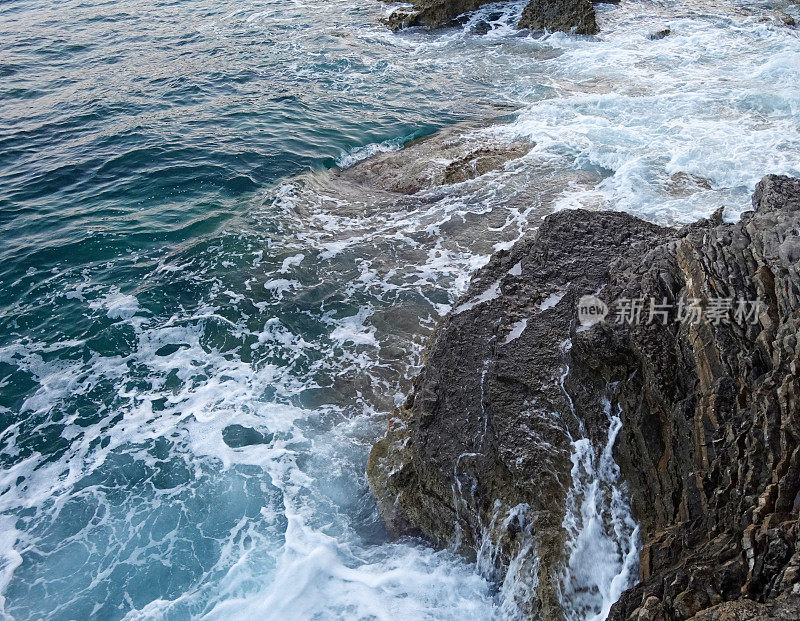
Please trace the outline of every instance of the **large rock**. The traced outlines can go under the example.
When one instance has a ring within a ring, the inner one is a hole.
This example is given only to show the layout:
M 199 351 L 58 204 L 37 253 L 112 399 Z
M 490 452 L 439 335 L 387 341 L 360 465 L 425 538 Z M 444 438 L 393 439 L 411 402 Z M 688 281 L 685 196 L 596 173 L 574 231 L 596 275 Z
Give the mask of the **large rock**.
M 566 211 L 549 216 L 534 236 L 497 255 L 475 275 L 468 291 L 437 329 L 412 394 L 391 420 L 386 437 L 374 446 L 368 467 L 370 481 L 390 533 L 421 535 L 441 546 L 450 545 L 479 560 L 481 568 L 501 580 L 511 566 L 516 582 L 525 581 L 532 587 L 515 601 L 530 618 L 588 617 L 601 612 L 591 573 L 573 565 L 582 535 L 574 526 L 592 489 L 606 509 L 605 537 L 614 541 L 607 554 L 619 559 L 632 535 L 612 508 L 630 498 L 643 541 L 637 585 L 625 592 L 610 613 L 612 619 L 702 619 L 799 618 L 800 544 L 797 525 L 800 506 L 800 346 L 798 342 L 800 293 L 800 180 L 767 176 L 755 191 L 754 208 L 736 224 L 724 224 L 719 216 L 679 230 L 663 229 L 621 213 Z M 682 299 L 700 299 L 706 310 L 696 323 L 657 320 L 643 323 L 604 321 L 590 328 L 582 327 L 575 313 L 579 298 L 595 292 L 615 311 L 615 300 L 645 298 L 677 306 Z M 734 317 L 738 299 L 764 301 L 756 317 Z M 601 473 L 587 486 L 576 474 L 585 457 Z M 712 300 L 731 298 L 734 306 L 724 317 L 714 317 Z M 626 487 L 615 480 L 620 471 Z
M 547 217 L 535 237 L 516 244 L 511 251 L 498 253 L 472 280 L 468 292 L 437 328 L 423 369 L 408 400 L 391 421 L 386 437 L 374 446 L 367 471 L 388 528 L 393 535 L 420 534 L 442 546 L 453 544 L 470 556 L 490 549 L 498 578 L 514 559 L 525 579 L 539 585 L 526 601 L 518 602 L 530 616 L 554 619 L 560 615 L 559 589 L 567 536 L 562 526 L 571 480 L 572 460 L 571 439 L 581 437 L 580 422 L 570 411 L 572 399 L 561 384 L 569 361 L 564 342 L 569 341 L 577 292 L 596 291 L 611 262 L 623 251 L 640 256 L 661 242 L 665 234 L 660 228 L 621 213 L 566 211 Z M 598 398 L 595 416 L 603 416 Z
M 437 28 L 445 25 L 460 15 L 477 9 L 481 6 L 497 0 L 411 0 L 411 6 L 395 9 L 385 21 L 394 30 L 414 26 L 425 26 L 431 28 Z
M 531 0 L 522 13 L 518 27 L 534 30 L 562 31 L 575 34 L 590 35 L 598 32 L 594 8 L 590 0 Z
M 564 31 L 579 34 L 593 34 L 597 32 L 594 9 L 590 0 L 532 0 L 523 12 L 518 27 L 536 30 Z M 396 9 L 383 21 L 394 30 L 415 26 L 425 26 L 429 28 L 436 28 L 449 24 L 458 16 L 477 9 L 481 6 L 497 0 L 411 0 L 411 6 Z

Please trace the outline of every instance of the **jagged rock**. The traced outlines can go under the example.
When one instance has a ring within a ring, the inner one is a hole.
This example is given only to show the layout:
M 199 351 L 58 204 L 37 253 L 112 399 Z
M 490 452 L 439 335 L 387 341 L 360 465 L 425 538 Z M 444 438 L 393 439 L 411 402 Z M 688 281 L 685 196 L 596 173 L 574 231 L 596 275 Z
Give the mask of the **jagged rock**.
M 475 10 L 481 6 L 497 0 L 411 0 L 411 7 L 402 7 L 395 10 L 384 20 L 387 25 L 394 30 L 414 26 L 425 26 L 431 28 L 441 27 L 450 22 L 459 15 Z
M 771 23 L 777 26 L 783 26 L 791 28 L 795 28 L 797 26 L 796 21 L 791 15 L 780 11 L 769 11 L 767 14 L 763 15 L 758 20 L 763 23 Z
M 531 0 L 522 13 L 518 27 L 534 30 L 562 31 L 585 35 L 590 35 L 598 32 L 594 8 L 590 0 Z
M 599 452 L 609 432 L 608 410 L 618 412 L 622 425 L 613 448 L 642 531 L 638 584 L 625 592 L 611 611 L 610 619 L 800 619 L 800 344 L 800 180 L 770 176 L 760 182 L 753 197 L 754 209 L 735 224 L 723 223 L 721 214 L 679 230 L 660 228 L 621 213 L 566 211 L 548 217 L 534 236 L 497 255 L 473 277 L 469 290 L 435 331 L 424 366 L 405 405 L 394 414 L 385 438 L 374 446 L 368 466 L 370 482 L 391 534 L 419 534 L 439 545 L 453 545 L 470 556 L 490 557 L 499 580 L 513 558 L 516 572 L 535 577 L 536 590 L 520 603 L 528 617 L 562 619 L 560 594 L 567 557 L 564 519 L 571 483 L 573 439 L 585 433 Z M 618 312 L 621 300 L 649 299 L 676 305 L 691 297 L 702 301 L 705 311 L 696 321 L 615 322 L 611 318 L 586 329 L 575 313 L 579 298 L 593 293 Z M 763 300 L 753 317 L 736 319 L 734 309 L 714 314 L 713 299 Z
M 532 0 L 524 10 L 518 27 L 542 30 L 573 32 L 577 34 L 593 34 L 597 32 L 594 9 L 590 0 Z M 411 0 L 411 7 L 399 7 L 383 20 L 391 29 L 396 30 L 413 26 L 424 26 L 430 28 L 436 28 L 452 23 L 455 18 L 496 0 Z M 613 2 L 619 0 L 607 0 Z
M 381 20 L 385 24 L 393 31 L 398 31 L 402 29 L 417 25 L 417 19 L 420 13 L 412 8 L 402 7 L 394 10 L 387 16 Z
M 612 619 L 626 619 L 648 594 L 661 598 L 667 618 L 687 618 L 702 608 L 745 597 L 767 602 L 791 592 L 797 582 L 798 514 L 800 491 L 800 420 L 798 344 L 800 290 L 800 180 L 769 176 L 758 185 L 753 200 L 754 212 L 747 212 L 736 225 L 723 224 L 718 218 L 687 228 L 671 243 L 642 259 L 625 259 L 614 269 L 626 277 L 613 279 L 606 292 L 610 296 L 696 297 L 764 300 L 764 308 L 755 323 L 682 324 L 678 327 L 634 326 L 618 337 L 626 339 L 625 372 L 633 374 L 618 398 L 628 416 L 619 440 L 619 462 L 628 479 L 644 535 L 640 585 L 625 593 L 612 612 Z
M 528 615 L 559 618 L 559 579 L 565 547 L 565 534 L 562 525 L 572 466 L 569 437 L 578 435 L 578 422 L 570 413 L 570 400 L 560 384 L 566 363 L 563 345 L 569 336 L 577 292 L 595 291 L 608 266 L 622 250 L 639 256 L 662 241 L 662 229 L 622 213 L 563 211 L 547 218 L 534 238 L 517 243 L 511 251 L 499 253 L 474 276 L 467 293 L 436 330 L 423 371 L 415 382 L 414 392 L 392 420 L 386 437 L 374 446 L 367 471 L 388 528 L 393 535 L 421 534 L 442 546 L 456 540 L 464 553 L 491 545 L 498 547 L 498 571 L 514 557 L 531 571 L 538 561 L 538 585 L 536 595 L 523 603 Z M 526 549 L 534 532 L 535 548 Z

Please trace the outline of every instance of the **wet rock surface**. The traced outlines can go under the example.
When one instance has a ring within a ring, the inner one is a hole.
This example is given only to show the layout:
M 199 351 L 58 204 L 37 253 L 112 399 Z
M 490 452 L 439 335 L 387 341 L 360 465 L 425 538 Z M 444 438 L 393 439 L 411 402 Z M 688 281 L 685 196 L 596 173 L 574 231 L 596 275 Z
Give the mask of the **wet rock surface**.
M 575 34 L 590 35 L 598 32 L 593 4 L 588 0 L 531 0 L 522 13 L 518 27 L 537 31 L 541 30 L 570 32 Z
M 660 30 L 650 33 L 648 37 L 651 40 L 660 40 L 665 38 L 671 34 L 671 28 L 665 28 Z
M 794 606 L 794 619 L 800 614 L 795 598 L 800 574 L 797 520 L 800 503 L 800 422 L 798 337 L 800 313 L 800 180 L 770 176 L 759 184 L 752 200 L 755 211 L 746 213 L 738 224 L 728 226 L 715 219 L 686 228 L 676 240 L 641 260 L 623 260 L 606 293 L 610 296 L 640 295 L 674 299 L 679 296 L 702 299 L 762 300 L 763 307 L 755 323 L 686 323 L 675 326 L 639 326 L 611 333 L 625 345 L 617 348 L 626 362 L 617 372 L 633 374 L 618 397 L 627 416 L 619 442 L 619 461 L 628 481 L 645 537 L 641 558 L 641 584 L 624 595 L 611 614 L 613 619 L 635 618 L 646 597 L 657 597 L 667 618 L 685 619 L 728 600 L 747 598 L 776 607 Z M 602 362 L 597 369 L 608 375 L 613 368 Z M 774 618 L 766 607 L 758 618 Z M 594 330 L 587 340 L 600 335 Z
M 518 27 L 536 30 L 563 31 L 578 34 L 593 34 L 597 32 L 594 8 L 590 0 L 531 0 L 521 17 Z M 430 28 L 442 27 L 452 23 L 454 19 L 463 14 L 477 9 L 494 0 L 411 0 L 410 6 L 400 7 L 391 12 L 384 22 L 393 30 L 416 26 L 424 26 Z
M 515 590 L 512 603 L 530 617 L 556 619 L 601 613 L 600 600 L 577 580 L 575 533 L 569 524 L 576 500 L 576 445 L 590 440 L 597 463 L 611 450 L 624 485 L 598 488 L 629 499 L 640 528 L 641 555 L 632 576 L 619 578 L 626 590 L 611 610 L 611 619 L 800 619 L 800 545 L 798 529 L 800 502 L 800 344 L 800 180 L 770 176 L 757 185 L 753 207 L 737 224 L 725 224 L 719 215 L 678 230 L 657 227 L 623 213 L 566 211 L 550 215 L 534 235 L 495 255 L 473 278 L 468 291 L 438 327 L 430 343 L 426 362 L 406 403 L 395 412 L 385 436 L 372 450 L 367 473 L 389 530 L 394 536 L 421 535 L 441 546 L 452 546 L 477 559 L 483 572 L 529 585 L 529 591 Z M 698 299 L 705 310 L 697 321 L 647 321 L 646 302 L 641 323 L 606 321 L 585 329 L 577 319 L 578 299 L 594 293 L 613 309 L 618 300 L 652 299 L 677 308 L 681 300 Z M 750 318 L 735 317 L 738 300 L 763 302 Z M 732 305 L 716 317 L 709 309 L 722 298 Z M 619 530 L 606 523 L 606 537 L 620 539 Z M 571 593 L 579 595 L 584 609 L 576 609 Z M 625 554 L 620 543 L 609 555 Z
M 403 149 L 374 156 L 342 171 L 339 175 L 342 179 L 381 190 L 401 194 L 412 194 L 435 187 L 463 182 L 502 168 L 506 163 L 524 156 L 533 148 L 534 144 L 528 141 L 503 142 L 490 140 L 484 134 L 466 131 L 464 125 L 439 131 L 433 136 L 420 139 L 405 145 Z
M 386 18 L 385 23 L 394 30 L 415 26 L 425 26 L 431 28 L 436 28 L 446 25 L 458 16 L 476 9 L 495 0 L 411 0 L 411 6 L 397 8 Z

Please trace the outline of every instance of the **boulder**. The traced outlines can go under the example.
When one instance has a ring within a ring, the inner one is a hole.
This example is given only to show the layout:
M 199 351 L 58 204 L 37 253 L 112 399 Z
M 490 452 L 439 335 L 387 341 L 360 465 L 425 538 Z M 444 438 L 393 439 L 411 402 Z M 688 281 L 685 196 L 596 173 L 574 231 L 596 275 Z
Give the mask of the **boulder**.
M 581 437 L 581 422 L 573 415 L 571 390 L 565 390 L 564 373 L 569 363 L 565 349 L 571 333 L 577 292 L 594 292 L 605 278 L 607 266 L 622 253 L 640 256 L 663 241 L 665 230 L 622 213 L 565 211 L 547 217 L 536 235 L 497 255 L 473 277 L 469 290 L 437 328 L 427 354 L 427 361 L 405 405 L 394 414 L 385 438 L 376 444 L 369 459 L 368 476 L 389 531 L 394 536 L 421 535 L 441 546 L 454 545 L 469 557 L 491 549 L 490 570 L 501 576 L 512 561 L 537 585 L 526 601 L 517 602 L 531 618 L 558 619 L 560 614 L 559 592 L 567 535 L 562 525 L 571 484 L 572 456 L 571 439 Z M 606 420 L 598 396 L 594 415 Z
M 444 26 L 460 15 L 477 9 L 482 5 L 490 3 L 495 0 L 411 0 L 411 6 L 395 9 L 384 21 L 391 29 L 396 30 L 413 26 L 422 26 L 433 28 Z
M 651 33 L 647 36 L 651 40 L 660 40 L 665 38 L 671 34 L 671 28 L 665 28 Z
M 590 0 L 531 0 L 524 10 L 518 24 L 518 28 L 527 28 L 533 30 L 562 31 L 575 34 L 590 35 L 598 32 L 594 8 Z

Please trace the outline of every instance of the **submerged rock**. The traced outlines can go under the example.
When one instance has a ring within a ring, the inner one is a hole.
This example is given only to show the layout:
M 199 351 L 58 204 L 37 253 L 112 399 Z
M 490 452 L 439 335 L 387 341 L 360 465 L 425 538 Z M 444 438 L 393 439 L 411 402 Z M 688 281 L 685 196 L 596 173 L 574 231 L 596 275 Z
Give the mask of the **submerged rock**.
M 711 183 L 707 179 L 691 174 L 683 172 L 678 172 L 671 175 L 665 185 L 665 189 L 670 195 L 678 197 L 688 197 L 699 191 L 712 189 Z
M 510 571 L 531 590 L 514 601 L 530 617 L 554 619 L 603 615 L 624 588 L 629 587 L 611 610 L 612 619 L 655 619 L 800 618 L 800 343 L 800 180 L 769 176 L 756 187 L 753 210 L 735 224 L 724 224 L 719 215 L 679 230 L 658 227 L 622 213 L 566 211 L 549 216 L 535 235 L 496 255 L 473 278 L 469 290 L 434 332 L 425 364 L 406 403 L 395 412 L 385 437 L 373 447 L 368 466 L 368 477 L 391 535 L 421 535 L 441 546 L 450 545 L 479 560 L 479 568 L 499 580 Z M 606 321 L 581 323 L 577 302 L 588 293 L 612 310 Z M 623 301 L 643 300 L 642 322 L 615 321 L 628 313 Z M 643 545 L 638 569 L 626 575 L 635 559 L 636 528 L 625 510 L 630 501 Z M 674 314 L 688 300 L 700 300 L 703 312 L 680 322 Z M 750 316 L 737 318 L 741 299 Z M 648 323 L 649 300 L 659 305 Z
M 232 448 L 240 448 L 253 445 L 270 443 L 273 439 L 273 435 L 269 433 L 265 434 L 255 429 L 236 424 L 233 424 L 226 427 L 222 430 L 222 437 L 225 444 Z
M 647 37 L 651 40 L 660 40 L 665 38 L 671 34 L 671 28 L 664 28 L 664 29 L 650 33 Z
M 373 156 L 341 172 L 341 178 L 378 189 L 401 194 L 412 194 L 435 187 L 467 181 L 501 168 L 509 161 L 520 158 L 529 152 L 534 145 L 528 141 L 500 142 L 478 132 L 466 132 L 462 125 L 440 131 L 433 136 L 413 141 L 400 150 Z

